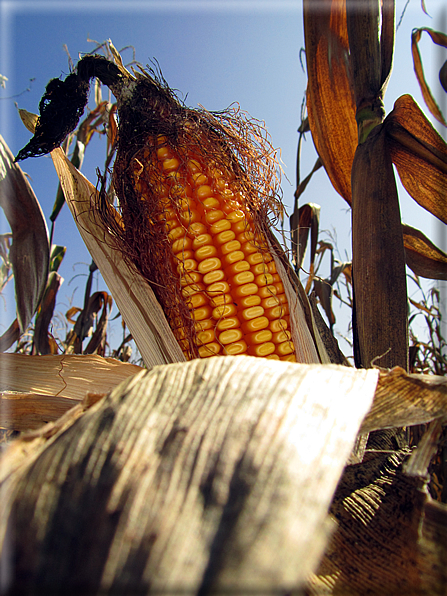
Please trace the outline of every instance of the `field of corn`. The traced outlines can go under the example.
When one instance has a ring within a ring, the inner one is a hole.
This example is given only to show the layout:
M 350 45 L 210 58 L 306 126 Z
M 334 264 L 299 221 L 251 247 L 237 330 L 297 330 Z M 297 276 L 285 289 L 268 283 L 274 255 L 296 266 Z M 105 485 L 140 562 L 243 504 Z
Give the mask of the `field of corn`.
M 189 108 L 167 84 L 159 69 L 125 64 L 110 40 L 80 60 L 66 77 L 49 81 L 37 114 L 18 110 L 32 138 L 15 158 L 0 136 L 0 202 L 12 232 L 1 237 L 2 287 L 14 279 L 17 317 L 1 338 L 0 594 L 306 594 L 447 594 L 447 359 L 439 292 L 424 296 L 420 279 L 447 280 L 447 255 L 421 231 L 402 223 L 395 171 L 409 196 L 443 223 L 447 223 L 447 145 L 411 95 L 396 97 L 393 110 L 385 114 L 384 96 L 392 68 L 396 20 L 394 0 L 320 0 L 317 11 L 311 0 L 303 0 L 307 91 L 299 134 L 295 203 L 290 219 L 290 247 L 280 241 L 284 210 L 280 189 L 280 162 L 263 125 L 235 107 L 219 112 Z M 65 249 L 52 243 L 54 223 L 66 203 L 92 258 L 83 307 L 73 307 L 65 314 L 72 327 L 64 339 L 53 337 L 52 324 Z M 310 178 L 321 167 L 352 212 L 352 262 L 334 261 L 332 246 L 319 238 L 319 206 L 305 199 Z M 60 182 L 48 233 L 41 207 L 19 162 L 50 153 Z M 414 68 L 429 113 L 443 125 L 447 124 L 425 80 L 418 44 L 423 33 L 447 49 L 447 34 L 433 29 L 414 29 L 411 40 Z M 92 182 L 80 172 L 86 147 L 101 126 L 107 133 L 106 164 Z M 343 300 L 352 313 L 352 354 L 343 354 L 333 333 L 333 300 Z M 124 328 L 122 344 L 108 352 L 107 335 L 112 299 L 118 307 Z M 301 180 L 299 162 L 305 134 L 309 134 L 319 156 L 311 173 Z M 416 312 L 426 318 L 429 339 L 417 342 L 411 327 Z M 418 303 L 407 296 L 407 266 L 424 297 Z M 318 267 L 326 250 L 332 253 L 330 277 L 323 279 Z M 93 273 L 99 269 L 109 291 L 92 292 Z M 91 84 L 95 92 L 95 109 L 85 110 Z M 308 276 L 302 281 L 305 250 L 311 255 Z M 438 75 L 447 93 L 447 61 Z M 135 343 L 141 360 L 131 359 L 130 342 Z M 113 103 L 101 99 L 104 88 L 111 90 Z

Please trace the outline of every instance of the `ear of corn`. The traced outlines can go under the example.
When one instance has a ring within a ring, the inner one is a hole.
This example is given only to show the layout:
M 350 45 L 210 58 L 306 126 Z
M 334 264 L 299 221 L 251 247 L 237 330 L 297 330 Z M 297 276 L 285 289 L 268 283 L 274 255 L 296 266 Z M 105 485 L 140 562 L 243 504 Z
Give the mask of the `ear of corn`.
M 197 355 L 203 358 L 219 355 L 234 355 L 243 354 L 274 359 L 296 361 L 294 345 L 291 338 L 289 309 L 283 285 L 263 234 L 255 229 L 253 219 L 247 211 L 239 195 L 232 190 L 232 177 L 226 168 L 207 163 L 197 155 L 186 156 L 175 150 L 164 135 L 158 135 L 149 140 L 148 145 L 133 158 L 133 174 L 135 187 L 144 200 L 151 200 L 148 190 L 156 184 L 162 209 L 157 220 L 164 224 L 166 236 L 171 251 L 169 263 L 164 264 L 177 274 L 179 288 L 192 322 L 190 329 L 181 318 L 170 321 L 174 334 L 187 357 Z

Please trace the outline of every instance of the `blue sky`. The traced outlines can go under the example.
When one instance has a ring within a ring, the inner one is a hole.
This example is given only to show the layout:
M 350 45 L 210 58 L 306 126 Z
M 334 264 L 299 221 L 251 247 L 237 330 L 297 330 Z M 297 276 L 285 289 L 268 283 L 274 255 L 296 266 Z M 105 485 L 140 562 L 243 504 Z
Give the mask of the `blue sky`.
M 80 53 L 93 51 L 95 44 L 88 42 L 88 38 L 101 42 L 110 38 L 118 49 L 133 45 L 136 59 L 144 65 L 155 57 L 170 86 L 179 90 L 189 106 L 195 107 L 199 104 L 210 110 L 220 110 L 237 101 L 252 117 L 265 121 L 274 146 L 280 148 L 285 174 L 282 185 L 286 209 L 291 212 L 295 187 L 295 167 L 301 104 L 306 85 L 306 76 L 300 65 L 299 52 L 304 45 L 301 1 L 277 0 L 176 1 L 126 0 L 111 1 L 57 0 L 0 0 L 0 73 L 8 78 L 5 89 L 0 90 L 0 131 L 14 154 L 28 142 L 30 136 L 19 120 L 13 103 L 34 113 L 50 78 L 65 77 L 69 72 L 68 57 L 62 46 L 67 46 L 72 59 L 76 62 Z M 395 99 L 404 93 L 410 93 L 423 108 L 423 101 L 412 68 L 410 37 L 412 28 L 424 26 L 447 31 L 447 16 L 443 0 L 425 0 L 430 17 L 424 14 L 419 0 L 411 0 L 397 34 L 394 69 L 386 96 L 386 109 L 390 112 Z M 69 247 L 60 273 L 66 279 L 59 293 L 59 310 L 64 313 L 72 303 L 81 307 L 84 285 L 90 259 L 66 206 L 56 223 L 54 242 Z M 350 214 L 344 201 L 332 189 L 323 170 L 319 170 L 301 201 L 321 204 L 321 229 L 335 231 L 342 260 L 350 255 Z M 52 208 L 57 187 L 57 178 L 49 156 L 22 162 L 21 166 L 28 173 L 47 220 Z M 441 226 L 401 191 L 402 216 L 405 222 L 421 229 L 441 246 L 445 235 Z M 426 74 L 446 113 L 445 98 L 437 81 L 437 72 L 447 54 L 432 46 L 425 35 L 421 43 Z M 104 166 L 105 142 L 97 138 L 87 150 L 82 172 L 92 181 L 96 181 L 95 168 Z M 302 176 L 312 168 L 315 158 L 311 137 L 307 135 L 303 149 Z M 10 291 L 7 295 L 8 312 L 0 302 L 1 330 L 8 324 L 13 302 Z M 346 318 L 337 307 L 335 311 L 342 333 L 346 328 Z M 399 20 L 406 1 L 398 0 L 396 12 Z M 132 50 L 124 50 L 124 62 L 132 60 Z M 98 278 L 98 289 L 104 287 Z

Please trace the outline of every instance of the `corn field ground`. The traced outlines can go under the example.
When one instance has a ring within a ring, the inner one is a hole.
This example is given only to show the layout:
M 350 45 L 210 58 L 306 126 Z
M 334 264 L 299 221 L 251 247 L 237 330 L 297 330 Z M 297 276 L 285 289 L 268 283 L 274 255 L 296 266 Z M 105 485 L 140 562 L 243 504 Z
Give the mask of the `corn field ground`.
M 411 94 L 395 97 L 393 109 L 385 113 L 384 98 L 392 69 L 397 21 L 394 0 L 320 0 L 303 0 L 304 58 L 308 80 L 298 133 L 295 203 L 287 223 L 280 191 L 280 159 L 264 126 L 235 106 L 220 112 L 190 108 L 165 81 L 157 65 L 127 64 L 109 39 L 81 58 L 65 77 L 51 79 L 35 113 L 20 109 L 19 116 L 33 138 L 14 157 L 1 136 L 0 202 L 11 230 L 0 238 L 2 290 L 14 283 L 17 317 L 1 337 L 0 588 L 1 594 L 224 594 L 447 594 L 447 359 L 443 297 L 436 285 L 428 290 L 422 280 L 447 280 L 447 255 L 424 232 L 403 222 L 396 175 L 411 198 L 441 222 L 447 223 L 447 145 Z M 62 317 L 55 309 L 62 279 L 58 271 L 69 248 L 53 244 L 54 230 L 63 206 L 70 211 L 92 259 L 81 305 L 72 305 Z M 335 244 L 320 231 L 320 206 L 307 198 L 313 175 L 322 168 L 352 214 L 352 260 L 337 260 Z M 48 227 L 38 200 L 19 162 L 50 153 L 60 183 Z M 425 78 L 419 43 L 423 35 L 447 49 L 447 33 L 425 27 L 413 30 L 411 41 L 414 69 L 428 113 L 445 127 L 447 123 Z M 81 170 L 91 139 L 103 134 L 105 159 L 97 180 L 88 181 Z M 350 317 L 352 353 L 344 354 L 334 335 L 334 301 L 342 302 Z M 303 178 L 300 166 L 305 138 L 313 141 L 318 156 L 312 171 Z M 117 305 L 123 340 L 113 347 L 108 341 L 112 304 Z M 94 291 L 93 282 L 99 272 L 108 290 Z M 414 325 L 422 319 L 426 328 L 423 340 L 416 336 Z M 447 61 L 438 74 L 447 94 Z M 94 107 L 86 109 L 90 89 L 94 91 Z M 281 244 L 288 222 L 289 249 Z

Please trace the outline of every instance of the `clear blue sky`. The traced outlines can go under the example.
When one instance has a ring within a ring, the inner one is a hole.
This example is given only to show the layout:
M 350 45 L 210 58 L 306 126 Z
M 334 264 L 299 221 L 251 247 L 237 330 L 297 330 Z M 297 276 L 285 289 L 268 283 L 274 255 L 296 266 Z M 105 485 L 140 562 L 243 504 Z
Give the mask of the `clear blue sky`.
M 174 1 L 128 0 L 108 1 L 60 0 L 0 0 L 0 73 L 8 78 L 5 89 L 0 90 L 0 130 L 14 154 L 28 142 L 30 135 L 21 123 L 13 103 L 32 112 L 38 112 L 38 103 L 49 80 L 55 77 L 65 77 L 69 72 L 68 58 L 63 48 L 65 43 L 75 63 L 79 54 L 92 51 L 95 46 L 88 38 L 101 42 L 110 38 L 118 49 L 130 45 L 134 47 L 136 59 L 144 65 L 155 57 L 169 85 L 180 91 L 189 106 L 195 107 L 199 104 L 210 110 L 221 110 L 236 101 L 255 118 L 265 121 L 274 146 L 280 148 L 285 174 L 282 184 L 286 209 L 291 212 L 295 187 L 295 168 L 300 110 L 306 85 L 306 76 L 300 65 L 299 52 L 304 45 L 301 0 Z M 425 108 L 412 68 L 410 37 L 412 28 L 425 26 L 447 31 L 445 0 L 425 0 L 430 17 L 424 14 L 419 0 L 411 0 L 397 34 L 394 71 L 386 94 L 386 107 L 389 112 L 396 98 L 408 92 Z M 58 310 L 64 313 L 72 303 L 82 306 L 85 277 L 74 277 L 88 274 L 90 259 L 66 206 L 56 223 L 54 242 L 69 247 L 60 272 L 66 281 L 60 289 Z M 350 215 L 345 202 L 332 189 L 323 170 L 319 170 L 301 201 L 321 204 L 321 229 L 336 230 L 339 250 L 343 259 L 350 255 Z M 22 162 L 21 166 L 28 173 L 47 220 L 51 212 L 57 187 L 57 179 L 51 159 L 47 156 Z M 439 224 L 402 192 L 402 213 L 404 221 L 421 229 L 441 246 L 444 233 Z M 436 74 L 447 55 L 431 45 L 427 38 L 421 44 L 427 77 L 431 82 L 438 98 L 443 98 Z M 97 139 L 87 150 L 83 172 L 92 182 L 96 182 L 95 168 L 104 166 L 105 142 Z M 308 134 L 303 149 L 302 176 L 306 175 L 316 160 L 311 138 Z M 8 292 L 8 314 L 0 302 L 1 331 L 9 324 L 12 298 Z M 345 332 L 347 320 L 336 307 L 340 331 Z M 405 4 L 405 0 L 398 0 L 396 13 L 399 20 Z M 132 50 L 123 51 L 124 62 L 132 60 Z

